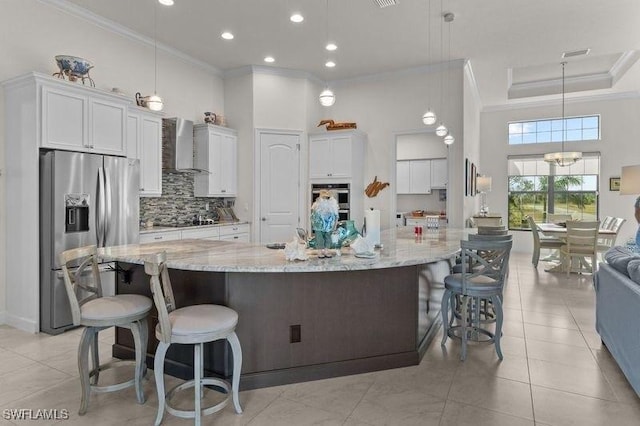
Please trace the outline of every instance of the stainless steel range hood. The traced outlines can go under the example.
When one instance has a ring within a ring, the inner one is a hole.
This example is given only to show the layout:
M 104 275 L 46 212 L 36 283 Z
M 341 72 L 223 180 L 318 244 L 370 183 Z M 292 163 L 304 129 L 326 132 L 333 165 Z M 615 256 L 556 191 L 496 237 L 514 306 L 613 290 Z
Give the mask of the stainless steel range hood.
M 193 121 L 177 118 L 168 118 L 163 120 L 162 163 L 163 170 L 174 172 L 189 173 L 210 173 L 206 170 L 193 168 L 194 145 L 193 138 Z

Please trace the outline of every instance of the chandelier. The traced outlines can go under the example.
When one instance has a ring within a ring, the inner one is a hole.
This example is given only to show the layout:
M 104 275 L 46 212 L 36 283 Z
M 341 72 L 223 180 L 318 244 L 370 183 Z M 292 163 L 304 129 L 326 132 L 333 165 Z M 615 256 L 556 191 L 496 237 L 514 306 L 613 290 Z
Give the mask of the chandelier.
M 566 62 L 562 62 L 562 139 L 562 146 L 560 152 L 555 152 L 544 154 L 544 161 L 560 167 L 570 166 L 578 161 L 582 158 L 582 153 L 574 151 L 565 151 L 564 147 L 566 136 L 565 104 L 565 68 Z

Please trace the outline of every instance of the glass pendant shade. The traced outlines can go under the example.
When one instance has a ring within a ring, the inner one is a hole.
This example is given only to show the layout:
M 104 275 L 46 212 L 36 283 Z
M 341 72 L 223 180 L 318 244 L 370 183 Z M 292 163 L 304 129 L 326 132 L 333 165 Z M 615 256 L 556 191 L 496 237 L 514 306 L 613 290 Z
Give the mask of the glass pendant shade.
M 451 145 L 455 142 L 455 138 L 450 134 L 449 134 L 444 137 L 444 143 L 447 145 Z
M 332 106 L 335 102 L 335 96 L 333 92 L 329 89 L 325 89 L 325 90 L 321 92 L 319 96 L 319 100 L 322 106 Z
M 163 108 L 163 102 L 161 98 L 161 97 L 156 94 L 149 96 L 147 100 L 146 101 L 147 106 L 150 110 L 157 111 L 161 111 Z
M 544 161 L 550 163 L 554 164 L 561 167 L 569 166 L 579 161 L 582 157 L 582 152 L 567 152 L 563 151 L 561 152 L 548 153 L 544 155 Z
M 442 123 L 436 128 L 435 134 L 436 132 L 436 135 L 442 137 L 447 135 L 448 131 L 447 127 Z
M 424 124 L 430 126 L 436 123 L 437 118 L 435 113 L 433 112 L 430 109 L 423 115 L 422 120 Z

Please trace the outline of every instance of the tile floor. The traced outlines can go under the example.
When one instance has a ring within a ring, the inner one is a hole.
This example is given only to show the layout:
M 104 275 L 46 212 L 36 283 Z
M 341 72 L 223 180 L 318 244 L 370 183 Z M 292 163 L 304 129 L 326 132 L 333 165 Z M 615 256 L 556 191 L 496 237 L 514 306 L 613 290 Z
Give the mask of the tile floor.
M 445 348 L 440 347 L 440 335 L 436 338 L 419 366 L 256 390 L 240 393 L 244 414 L 236 416 L 230 404 L 220 413 L 205 418 L 205 424 L 228 425 L 394 425 L 563 426 L 640 425 L 640 401 L 601 342 L 594 328 L 594 293 L 590 274 L 581 276 L 546 273 L 542 262 L 536 271 L 530 263 L 530 255 L 513 253 L 509 281 L 505 293 L 505 325 L 503 341 L 504 361 L 499 362 L 492 346 L 470 346 L 467 362 L 459 362 L 459 343 L 449 340 Z M 93 395 L 88 414 L 78 417 L 79 389 L 76 368 L 76 350 L 80 332 L 75 330 L 59 336 L 31 335 L 3 325 L 0 329 L 0 409 L 69 409 L 70 418 L 59 422 L 66 425 L 147 425 L 153 423 L 157 405 L 153 376 L 149 374 L 145 387 L 148 400 L 144 405 L 137 405 L 132 389 L 110 394 Z M 101 334 L 103 360 L 109 357 L 113 333 L 106 331 Z M 165 425 L 192 423 L 165 414 Z M 2 415 L 0 425 L 21 424 L 25 421 L 10 422 Z M 34 423 L 41 425 L 56 422 L 43 420 Z M 167 377 L 167 381 L 178 382 L 175 378 Z

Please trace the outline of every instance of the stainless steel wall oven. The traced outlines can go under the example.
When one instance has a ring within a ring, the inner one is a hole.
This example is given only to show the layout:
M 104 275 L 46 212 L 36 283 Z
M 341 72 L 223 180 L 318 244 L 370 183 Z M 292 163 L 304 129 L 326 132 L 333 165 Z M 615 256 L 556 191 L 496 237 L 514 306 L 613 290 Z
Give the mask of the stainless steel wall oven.
M 320 191 L 325 189 L 331 192 L 338 202 L 339 208 L 339 220 L 347 220 L 351 219 L 350 208 L 350 184 L 346 183 L 313 183 L 311 186 L 311 203 L 313 203 L 320 194 Z

